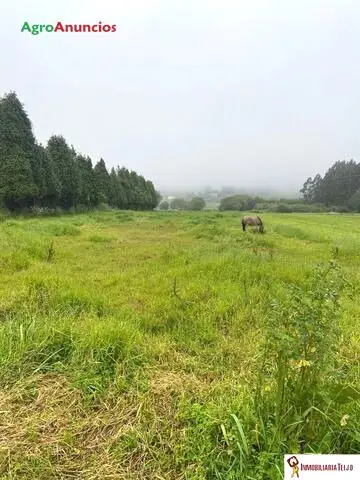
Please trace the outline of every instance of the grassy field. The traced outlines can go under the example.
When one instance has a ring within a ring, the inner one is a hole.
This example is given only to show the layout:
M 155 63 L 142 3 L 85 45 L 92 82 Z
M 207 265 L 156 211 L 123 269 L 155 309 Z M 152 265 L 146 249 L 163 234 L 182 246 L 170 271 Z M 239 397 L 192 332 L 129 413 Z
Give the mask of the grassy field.
M 97 212 L 93 214 L 34 219 L 9 219 L 0 223 L 0 479 L 115 479 L 138 480 L 281 479 L 283 453 L 313 452 L 324 453 L 360 453 L 360 322 L 360 216 L 264 214 L 265 235 L 240 231 L 240 214 L 209 212 L 195 213 L 187 212 Z

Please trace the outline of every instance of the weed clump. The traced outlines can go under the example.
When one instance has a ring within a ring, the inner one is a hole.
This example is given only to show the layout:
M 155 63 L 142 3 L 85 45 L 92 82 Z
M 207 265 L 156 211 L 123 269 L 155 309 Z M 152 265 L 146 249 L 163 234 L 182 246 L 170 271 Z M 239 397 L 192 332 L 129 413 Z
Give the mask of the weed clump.
M 337 358 L 341 336 L 339 325 L 341 307 L 340 295 L 347 283 L 337 262 L 331 261 L 326 265 L 322 264 L 317 267 L 311 279 L 308 288 L 301 288 L 295 285 L 290 285 L 285 300 L 272 302 L 269 314 L 264 352 L 263 375 L 260 382 L 259 398 L 261 404 L 269 404 L 264 398 L 264 391 L 271 391 L 276 411 L 272 413 L 275 429 L 275 440 L 287 443 L 297 439 L 299 449 L 310 448 L 318 430 L 321 413 L 329 408 L 328 399 L 329 388 L 338 380 Z M 269 411 L 265 416 L 269 417 Z
M 279 478 L 282 454 L 290 452 L 301 453 L 359 453 L 360 445 L 356 427 L 348 424 L 351 409 L 360 397 L 360 393 L 350 386 L 345 384 L 338 357 L 341 343 L 341 331 L 339 323 L 341 312 L 341 295 L 350 286 L 336 261 L 332 260 L 325 264 L 318 265 L 313 274 L 307 287 L 289 285 L 283 299 L 271 301 L 261 349 L 258 380 L 254 390 L 253 407 L 253 420 L 246 423 L 240 421 L 237 415 L 232 415 L 233 422 L 227 429 L 222 425 L 223 437 L 234 461 L 234 469 L 241 475 L 252 472 L 254 478 L 263 478 L 264 472 L 271 478 Z
M 54 256 L 55 252 L 53 241 L 52 241 L 48 249 L 47 254 L 46 260 L 47 262 L 51 262 Z

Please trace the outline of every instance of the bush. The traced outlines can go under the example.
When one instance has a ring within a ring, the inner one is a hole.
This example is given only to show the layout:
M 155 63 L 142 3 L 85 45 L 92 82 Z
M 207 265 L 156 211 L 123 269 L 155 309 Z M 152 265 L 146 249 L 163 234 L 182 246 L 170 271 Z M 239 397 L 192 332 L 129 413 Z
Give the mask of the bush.
M 188 205 L 188 210 L 196 211 L 200 211 L 204 209 L 206 204 L 205 200 L 203 198 L 196 196 L 195 197 L 191 199 Z
M 170 207 L 173 210 L 186 210 L 187 208 L 188 204 L 185 199 L 180 198 L 176 198 L 171 202 Z
M 351 211 L 349 207 L 344 205 L 345 206 L 338 206 L 333 209 L 333 211 L 334 211 L 338 213 L 350 213 Z
M 328 211 L 328 209 L 325 205 L 321 204 L 307 204 L 303 203 L 301 204 L 291 204 L 290 206 L 293 212 L 300 213 L 320 213 Z
M 162 210 L 168 210 L 169 208 L 169 202 L 165 201 L 164 200 L 161 204 L 160 202 L 159 209 Z
M 100 203 L 98 207 L 97 206 L 97 210 L 102 211 L 110 211 L 111 209 L 107 203 Z
M 8 219 L 12 216 L 11 215 L 10 211 L 3 207 L 4 208 L 0 208 L 0 222 Z
M 290 206 L 282 203 L 281 203 L 277 206 L 276 211 L 279 213 L 292 213 L 293 210 L 292 209 Z
M 238 194 L 240 195 L 235 195 L 224 198 L 221 200 L 219 208 L 220 211 L 247 211 L 251 210 L 255 207 L 256 203 L 255 199 L 253 197 L 246 195 L 242 195 Z
M 256 403 L 260 417 L 258 424 L 271 426 L 269 433 L 274 444 L 287 446 L 289 450 L 305 448 L 311 451 L 311 446 L 320 429 L 327 432 L 329 428 L 328 420 L 320 413 L 326 411 L 340 422 L 341 415 L 339 406 L 341 398 L 335 398 L 331 391 L 342 390 L 341 373 L 338 369 L 337 357 L 339 348 L 340 328 L 339 322 L 341 309 L 340 295 L 349 284 L 342 274 L 340 267 L 334 259 L 326 265 L 319 265 L 310 280 L 310 285 L 306 288 L 290 285 L 287 296 L 281 301 L 274 301 L 270 310 L 265 338 L 262 363 Z M 264 452 L 268 449 L 268 445 L 263 445 Z

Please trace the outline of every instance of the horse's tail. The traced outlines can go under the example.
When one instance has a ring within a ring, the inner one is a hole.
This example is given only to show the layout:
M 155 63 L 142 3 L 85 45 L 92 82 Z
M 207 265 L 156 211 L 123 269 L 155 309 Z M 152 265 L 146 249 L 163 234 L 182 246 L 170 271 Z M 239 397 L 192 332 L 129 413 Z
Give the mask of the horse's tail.
M 247 230 L 245 228 L 245 224 L 244 217 L 241 221 L 243 231 Z

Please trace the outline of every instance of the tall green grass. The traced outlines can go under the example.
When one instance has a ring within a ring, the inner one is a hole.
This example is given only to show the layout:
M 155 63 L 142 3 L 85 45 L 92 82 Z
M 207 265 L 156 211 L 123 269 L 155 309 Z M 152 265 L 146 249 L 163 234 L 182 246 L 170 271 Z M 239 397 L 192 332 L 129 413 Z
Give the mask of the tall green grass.
M 265 235 L 241 231 L 239 214 L 204 212 L 96 212 L 85 215 L 32 219 L 5 219 L 0 225 L 0 389 L 0 478 L 36 479 L 69 478 L 178 479 L 281 479 L 283 452 L 360 453 L 359 376 L 360 341 L 359 308 L 360 225 L 358 216 L 298 215 L 264 214 Z

